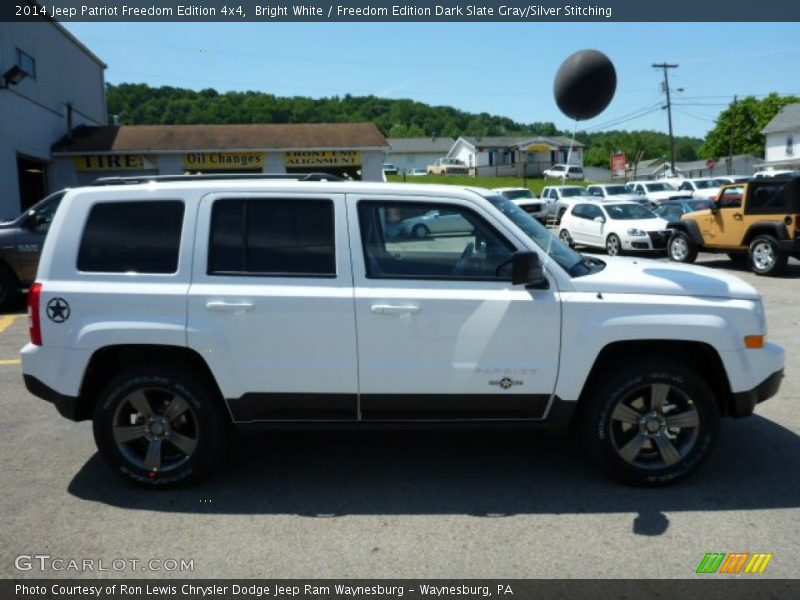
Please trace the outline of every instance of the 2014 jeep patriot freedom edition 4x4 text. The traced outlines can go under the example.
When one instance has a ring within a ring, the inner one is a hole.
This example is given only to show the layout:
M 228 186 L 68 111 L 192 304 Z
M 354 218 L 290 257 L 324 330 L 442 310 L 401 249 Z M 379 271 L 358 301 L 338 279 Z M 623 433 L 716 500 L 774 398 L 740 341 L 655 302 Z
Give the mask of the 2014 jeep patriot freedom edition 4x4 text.
M 513 202 L 486 189 L 411 184 L 201 180 L 73 189 L 66 194 L 54 218 L 29 299 L 31 342 L 21 351 L 25 384 L 32 393 L 54 403 L 63 416 L 76 420 L 92 419 L 99 454 L 124 478 L 150 487 L 177 484 L 205 473 L 214 465 L 233 426 L 263 423 L 370 424 L 424 423 L 525 424 L 561 432 L 573 422 L 593 456 L 617 477 L 632 483 L 657 484 L 675 481 L 695 471 L 715 446 L 721 416 L 743 417 L 778 390 L 784 364 L 783 349 L 766 341 L 766 321 L 760 294 L 738 278 L 697 267 L 622 258 L 594 259 L 571 250 Z M 433 210 L 457 214 L 472 225 L 467 231 L 417 239 L 386 236 L 386 231 L 398 222 Z

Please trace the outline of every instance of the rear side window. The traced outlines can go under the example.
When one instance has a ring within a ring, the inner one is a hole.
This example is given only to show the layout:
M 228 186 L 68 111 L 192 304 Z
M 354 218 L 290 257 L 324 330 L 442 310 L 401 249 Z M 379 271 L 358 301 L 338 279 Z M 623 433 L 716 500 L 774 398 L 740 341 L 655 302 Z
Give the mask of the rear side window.
M 181 201 L 131 201 L 127 202 L 98 203 L 91 208 L 80 245 L 77 263 L 78 270 L 85 272 L 171 274 L 177 271 L 184 207 Z
M 790 182 L 771 182 L 767 183 L 753 185 L 752 191 L 749 197 L 746 209 L 746 214 L 783 214 L 793 212 L 791 199 L 792 195 L 792 187 Z
M 209 249 L 208 274 L 221 275 L 307 276 L 336 276 L 333 201 L 310 199 L 226 199 L 216 201 L 213 206 Z

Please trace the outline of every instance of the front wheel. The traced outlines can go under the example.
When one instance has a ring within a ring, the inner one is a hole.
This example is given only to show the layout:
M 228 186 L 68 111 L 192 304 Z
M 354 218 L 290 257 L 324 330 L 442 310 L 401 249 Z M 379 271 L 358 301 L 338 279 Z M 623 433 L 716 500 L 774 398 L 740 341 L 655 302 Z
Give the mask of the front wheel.
M 669 259 L 674 262 L 685 263 L 692 263 L 696 260 L 697 254 L 697 249 L 687 234 L 681 231 L 674 231 L 669 240 L 667 252 Z
M 750 246 L 749 252 L 750 264 L 753 271 L 758 275 L 778 275 L 784 271 L 787 265 L 788 259 L 788 255 L 781 250 L 776 239 L 769 235 L 760 235 L 753 240 Z
M 559 239 L 565 244 L 569 247 L 573 247 L 573 241 L 567 229 L 562 229 L 559 233 Z
M 712 453 L 718 437 L 720 418 L 713 392 L 708 385 L 694 370 L 679 362 L 662 358 L 644 359 L 623 368 L 612 371 L 590 388 L 582 402 L 581 432 L 588 452 L 611 474 L 625 483 L 654 486 L 675 482 L 694 473 Z
M 412 230 L 412 236 L 417 239 L 422 239 L 427 238 L 430 232 L 428 228 L 425 225 L 419 224 L 414 226 Z
M 617 256 L 622 254 L 622 247 L 621 242 L 619 238 L 616 234 L 610 234 L 606 240 L 606 251 L 609 256 Z
M 100 394 L 94 413 L 93 430 L 99 453 L 117 474 L 130 482 L 148 487 L 166 487 L 187 482 L 208 472 L 216 462 L 222 451 L 227 416 L 222 410 L 220 401 L 203 375 L 191 371 L 152 364 L 133 367 L 121 373 L 110 382 Z

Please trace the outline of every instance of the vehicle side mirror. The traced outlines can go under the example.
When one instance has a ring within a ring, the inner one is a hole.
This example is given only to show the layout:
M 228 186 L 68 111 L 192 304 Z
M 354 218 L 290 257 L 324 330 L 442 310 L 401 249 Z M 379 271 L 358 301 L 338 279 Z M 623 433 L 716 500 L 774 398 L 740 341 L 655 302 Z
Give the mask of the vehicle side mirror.
M 25 227 L 29 229 L 34 231 L 40 228 L 44 223 L 44 219 L 38 214 L 34 213 L 32 214 L 28 214 L 25 219 L 24 222 Z
M 605 223 L 606 220 L 605 217 L 601 216 L 596 216 L 593 220 L 595 221 L 593 222 Z
M 718 201 L 713 201 L 710 207 L 711 212 L 715 214 L 718 212 L 720 206 Z
M 512 257 L 512 285 L 524 285 L 544 289 L 548 288 L 548 281 L 545 275 L 539 256 L 536 252 L 524 251 L 518 251 Z

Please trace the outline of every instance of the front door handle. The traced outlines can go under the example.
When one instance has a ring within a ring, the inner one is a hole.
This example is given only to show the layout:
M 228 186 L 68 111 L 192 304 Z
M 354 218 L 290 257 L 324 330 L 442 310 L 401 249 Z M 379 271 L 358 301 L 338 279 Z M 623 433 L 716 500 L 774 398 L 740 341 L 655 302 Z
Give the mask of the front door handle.
M 397 305 L 375 304 L 371 306 L 371 312 L 378 314 L 392 315 L 401 314 L 410 314 L 420 312 L 420 307 L 416 305 Z
M 206 305 L 206 309 L 213 311 L 224 311 L 235 312 L 251 310 L 254 306 L 254 304 L 249 302 L 237 302 L 215 301 L 209 301 Z
M 735 220 L 741 220 L 743 219 L 743 215 L 739 213 L 735 213 L 734 212 L 733 217 Z

